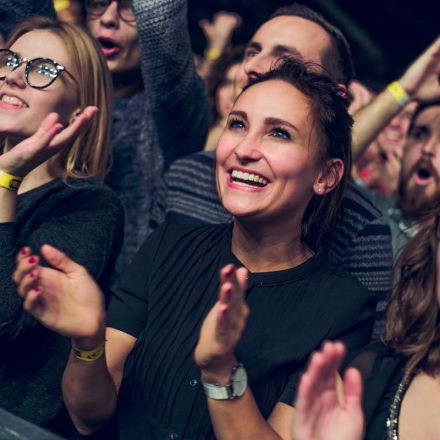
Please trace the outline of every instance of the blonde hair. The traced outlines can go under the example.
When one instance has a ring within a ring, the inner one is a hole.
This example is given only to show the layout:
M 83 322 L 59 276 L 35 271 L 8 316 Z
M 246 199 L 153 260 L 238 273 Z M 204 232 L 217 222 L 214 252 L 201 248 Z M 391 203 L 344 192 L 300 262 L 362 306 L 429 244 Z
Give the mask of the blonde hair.
M 99 110 L 87 127 L 75 140 L 69 148 L 61 152 L 57 158 L 58 163 L 63 171 L 62 176 L 65 181 L 68 177 L 83 178 L 95 176 L 103 180 L 107 172 L 112 108 L 112 94 L 111 77 L 105 60 L 97 43 L 84 29 L 76 25 L 57 21 L 44 17 L 32 17 L 19 24 L 12 33 L 7 42 L 7 47 L 9 47 L 24 34 L 36 30 L 46 30 L 61 38 L 65 45 L 69 56 L 72 61 L 71 73 L 75 78 L 78 85 L 78 105 L 82 110 L 87 106 L 96 106 Z

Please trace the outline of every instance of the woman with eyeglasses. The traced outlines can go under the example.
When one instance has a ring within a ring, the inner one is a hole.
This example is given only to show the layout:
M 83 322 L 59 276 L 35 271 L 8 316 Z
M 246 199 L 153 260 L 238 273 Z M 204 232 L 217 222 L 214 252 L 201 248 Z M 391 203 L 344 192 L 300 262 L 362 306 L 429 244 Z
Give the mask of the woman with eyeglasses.
M 107 170 L 111 99 L 110 79 L 105 63 L 94 41 L 81 28 L 44 18 L 32 18 L 19 25 L 9 38 L 5 49 L 0 50 L 0 351 L 0 406 L 34 423 L 57 430 L 62 419 L 61 375 L 69 350 L 69 341 L 44 328 L 22 310 L 22 302 L 17 300 L 16 287 L 12 280 L 16 251 L 26 245 L 20 255 L 31 260 L 45 261 L 38 254 L 41 244 L 50 243 L 63 249 L 95 276 L 104 290 L 109 283 L 115 262 L 121 246 L 123 227 L 122 209 L 116 195 L 101 183 Z M 30 257 L 31 249 L 37 255 Z

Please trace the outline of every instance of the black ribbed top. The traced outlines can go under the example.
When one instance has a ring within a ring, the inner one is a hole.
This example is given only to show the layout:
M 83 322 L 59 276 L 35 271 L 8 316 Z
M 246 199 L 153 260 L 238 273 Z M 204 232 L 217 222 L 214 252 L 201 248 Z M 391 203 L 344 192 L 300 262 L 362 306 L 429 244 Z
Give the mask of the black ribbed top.
M 207 439 L 213 436 L 205 398 L 199 380 L 200 373 L 193 360 L 193 353 L 203 319 L 216 300 L 219 285 L 218 276 L 220 268 L 229 263 L 241 264 L 230 251 L 232 225 L 222 225 L 198 227 L 165 224 L 147 239 L 131 265 L 121 279 L 112 299 L 108 319 L 108 325 L 137 337 L 137 342 L 126 363 L 118 407 L 121 439 L 138 438 L 163 438 Z M 343 339 L 350 348 L 362 346 L 369 341 L 373 324 L 375 303 L 371 293 L 347 274 L 338 270 L 324 255 L 319 255 L 292 269 L 267 273 L 250 273 L 246 299 L 251 311 L 244 334 L 235 353 L 237 358 L 247 369 L 251 388 L 263 414 L 266 418 L 279 400 L 292 405 L 299 375 L 305 364 L 311 351 L 319 347 L 323 339 Z

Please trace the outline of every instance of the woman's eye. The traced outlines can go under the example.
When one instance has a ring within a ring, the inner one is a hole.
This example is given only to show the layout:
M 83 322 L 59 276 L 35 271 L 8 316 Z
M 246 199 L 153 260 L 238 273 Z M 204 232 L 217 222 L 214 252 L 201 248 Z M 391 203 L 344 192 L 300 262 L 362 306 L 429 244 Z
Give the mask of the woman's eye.
M 291 137 L 288 131 L 284 129 L 276 127 L 277 128 L 273 128 L 270 134 L 274 137 L 277 138 L 285 140 L 290 140 L 291 138 Z
M 244 122 L 238 119 L 233 119 L 228 122 L 228 128 L 231 129 L 244 129 L 245 127 L 245 126 Z

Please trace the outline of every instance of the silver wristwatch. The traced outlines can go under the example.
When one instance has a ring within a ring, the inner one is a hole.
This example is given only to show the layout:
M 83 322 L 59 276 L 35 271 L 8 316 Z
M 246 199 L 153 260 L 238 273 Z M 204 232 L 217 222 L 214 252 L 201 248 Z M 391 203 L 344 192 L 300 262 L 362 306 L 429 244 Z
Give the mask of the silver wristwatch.
M 206 396 L 212 399 L 217 400 L 232 400 L 242 396 L 244 394 L 247 387 L 247 376 L 245 368 L 244 369 L 243 364 L 240 363 L 232 369 L 231 379 L 229 383 L 225 386 L 221 386 L 217 384 L 208 383 L 201 379 L 201 382 L 204 388 Z

